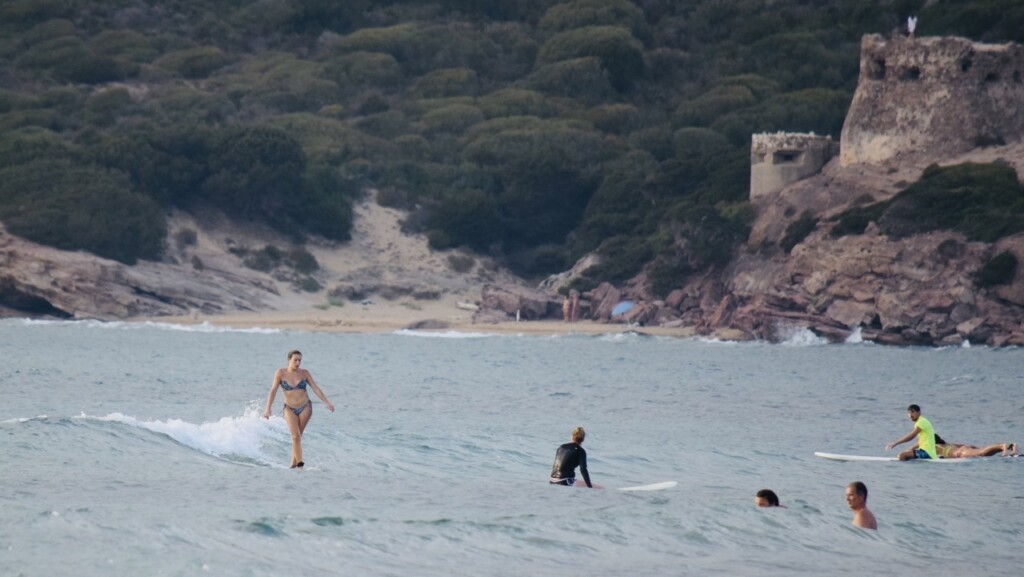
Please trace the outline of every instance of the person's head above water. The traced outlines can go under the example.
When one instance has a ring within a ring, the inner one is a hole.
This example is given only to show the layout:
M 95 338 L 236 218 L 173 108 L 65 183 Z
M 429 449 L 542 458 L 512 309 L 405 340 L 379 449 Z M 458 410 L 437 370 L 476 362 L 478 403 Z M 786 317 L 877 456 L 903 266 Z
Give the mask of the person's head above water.
M 572 430 L 571 434 L 571 438 L 572 442 L 579 444 L 583 442 L 585 438 L 586 433 L 582 426 L 577 426 Z
M 755 496 L 755 502 L 758 507 L 776 507 L 780 506 L 779 498 L 771 489 L 762 489 L 757 492 Z

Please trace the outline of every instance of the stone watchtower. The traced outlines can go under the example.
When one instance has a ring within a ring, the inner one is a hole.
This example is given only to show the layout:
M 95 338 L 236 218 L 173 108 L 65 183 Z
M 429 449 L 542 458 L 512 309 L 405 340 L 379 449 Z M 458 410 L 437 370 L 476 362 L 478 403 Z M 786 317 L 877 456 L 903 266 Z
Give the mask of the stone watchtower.
M 861 163 L 880 164 L 890 160 L 948 158 L 980 146 L 1015 142 L 1024 139 L 1024 46 L 1012 43 L 1002 45 L 982 44 L 958 37 L 900 38 L 886 39 L 876 34 L 862 37 L 859 81 L 842 131 L 840 163 L 844 166 Z
M 757 134 L 752 135 L 751 156 L 751 175 L 750 198 L 754 199 L 780 190 L 789 184 L 815 174 L 838 152 L 838 147 L 830 136 L 820 136 L 813 134 L 785 133 Z

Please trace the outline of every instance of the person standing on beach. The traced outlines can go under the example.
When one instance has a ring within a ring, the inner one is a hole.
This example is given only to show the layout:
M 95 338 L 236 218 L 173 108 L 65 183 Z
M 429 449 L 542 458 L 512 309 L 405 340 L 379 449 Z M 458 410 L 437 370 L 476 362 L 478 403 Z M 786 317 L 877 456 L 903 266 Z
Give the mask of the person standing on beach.
M 937 459 L 934 428 L 928 419 L 922 417 L 919 405 L 911 404 L 907 409 L 908 418 L 916 425 L 913 430 L 893 443 L 886 445 L 886 450 L 891 450 L 895 447 L 916 437 L 918 441 L 916 446 L 901 452 L 898 456 L 899 460 L 904 461 L 916 459 Z
M 579 315 L 580 299 L 580 293 L 574 289 L 570 292 L 571 298 L 571 315 L 570 313 L 571 322 L 575 323 L 577 320 Z
M 585 437 L 585 430 L 580 425 L 572 429 L 570 442 L 560 446 L 557 450 L 549 482 L 554 485 L 573 486 L 580 486 L 584 484 L 588 487 L 593 488 L 589 475 L 587 467 L 586 452 L 581 445 Z M 575 479 L 575 470 L 578 466 L 583 479 L 582 483 Z
M 877 530 L 877 522 L 872 512 L 868 509 L 866 504 L 868 493 L 866 485 L 860 481 L 856 481 L 849 484 L 846 488 L 845 493 L 845 497 L 848 507 L 855 512 L 852 521 L 853 525 L 861 528 Z
M 287 359 L 288 363 L 286 368 L 280 368 L 275 371 L 263 416 L 269 420 L 274 399 L 279 388 L 283 390 L 284 400 L 283 416 L 289 428 L 292 444 L 291 468 L 302 468 L 304 464 L 302 456 L 301 437 L 312 415 L 312 404 L 307 391 L 307 385 L 326 406 L 330 412 L 334 412 L 335 408 L 315 382 L 309 371 L 300 368 L 302 353 L 296 349 L 288 353 Z
M 570 318 L 570 306 L 571 308 L 570 297 L 566 296 L 563 301 L 562 307 L 563 317 L 563 322 L 569 322 Z

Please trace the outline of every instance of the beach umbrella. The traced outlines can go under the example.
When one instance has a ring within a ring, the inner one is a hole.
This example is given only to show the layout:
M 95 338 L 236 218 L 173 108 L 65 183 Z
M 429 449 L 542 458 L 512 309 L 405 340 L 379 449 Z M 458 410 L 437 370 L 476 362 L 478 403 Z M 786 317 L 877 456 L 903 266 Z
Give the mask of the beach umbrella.
M 631 301 L 622 301 L 615 305 L 611 312 L 611 316 L 616 316 L 624 314 L 633 308 L 635 303 Z

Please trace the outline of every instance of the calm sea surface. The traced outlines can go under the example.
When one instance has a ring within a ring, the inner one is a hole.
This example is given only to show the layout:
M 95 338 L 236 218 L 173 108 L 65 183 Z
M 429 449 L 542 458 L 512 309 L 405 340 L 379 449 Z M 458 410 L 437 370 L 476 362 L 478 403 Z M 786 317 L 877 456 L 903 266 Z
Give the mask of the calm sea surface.
M 815 458 L 813 451 L 884 455 L 884 445 L 910 431 L 905 405 L 918 402 L 944 438 L 978 444 L 1024 440 L 1024 350 L 983 348 L 911 349 L 858 344 L 824 345 L 799 332 L 785 345 L 652 338 L 639 335 L 546 337 L 418 334 L 361 335 L 175 327 L 171 325 L 0 320 L 0 355 L 6 367 L 0 398 L 0 575 L 148 576 L 153 575 L 551 576 L 800 575 L 1020 576 L 1024 555 L 1024 459 L 989 458 L 957 463 L 837 463 Z M 338 409 L 329 414 L 317 400 L 304 440 L 306 471 L 288 470 L 289 437 L 279 412 L 267 422 L 259 417 L 272 376 L 292 347 L 303 350 L 304 363 Z M 570 489 L 546 485 L 554 450 L 578 423 L 586 427 L 591 476 L 607 490 Z M 853 479 L 866 482 L 880 531 L 852 529 L 842 491 Z M 752 504 L 754 492 L 774 488 L 787 508 L 761 511 Z M 613 488 L 675 479 L 674 490 L 628 494 Z

